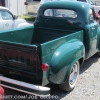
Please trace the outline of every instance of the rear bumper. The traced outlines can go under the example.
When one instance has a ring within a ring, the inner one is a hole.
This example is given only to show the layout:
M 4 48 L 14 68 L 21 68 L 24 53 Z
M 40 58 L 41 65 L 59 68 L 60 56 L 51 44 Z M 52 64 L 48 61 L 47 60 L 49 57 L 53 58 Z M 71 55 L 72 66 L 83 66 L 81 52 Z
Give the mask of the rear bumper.
M 23 82 L 8 78 L 1 76 L 0 77 L 0 85 L 5 87 L 13 89 L 18 91 L 25 92 L 26 93 L 35 95 L 40 96 L 49 96 L 50 94 L 50 88 L 46 87 L 40 86 L 35 85 Z

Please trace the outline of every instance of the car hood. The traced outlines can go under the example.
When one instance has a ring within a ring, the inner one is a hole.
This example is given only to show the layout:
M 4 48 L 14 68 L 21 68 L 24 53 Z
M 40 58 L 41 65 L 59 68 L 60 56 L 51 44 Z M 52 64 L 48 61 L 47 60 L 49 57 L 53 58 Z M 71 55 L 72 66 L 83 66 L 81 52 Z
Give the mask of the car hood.
M 17 18 L 16 22 L 17 21 L 22 23 L 26 23 L 27 21 L 21 18 Z

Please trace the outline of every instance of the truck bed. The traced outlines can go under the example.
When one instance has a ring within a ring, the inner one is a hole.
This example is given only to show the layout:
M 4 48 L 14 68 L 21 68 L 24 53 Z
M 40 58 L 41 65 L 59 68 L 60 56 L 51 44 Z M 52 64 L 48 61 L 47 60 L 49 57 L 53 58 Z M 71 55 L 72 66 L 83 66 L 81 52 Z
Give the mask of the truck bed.
M 39 44 L 37 45 L 48 42 L 49 41 L 53 41 L 51 40 L 57 39 L 61 37 L 65 36 L 69 34 L 72 34 L 76 31 L 67 30 L 55 29 L 43 28 L 33 29 L 33 26 L 30 26 L 32 27 L 17 29 L 10 30 L 8 31 L 9 30 L 5 31 L 1 31 L 0 34 L 0 41 L 5 42 L 17 44 L 23 44 L 21 45 L 25 44 L 30 45 L 34 45 Z
M 41 68 L 42 63 L 45 62 L 44 60 L 47 54 L 48 56 L 51 52 L 53 53 L 57 48 L 58 47 L 62 45 L 63 43 L 68 41 L 68 39 L 75 39 L 80 38 L 78 39 L 82 40 L 82 35 L 81 37 L 82 31 L 80 32 L 77 31 L 77 32 L 69 30 L 62 30 L 43 28 L 34 29 L 31 25 L 30 27 L 5 31 L 0 32 L 0 73 L 3 74 L 7 74 L 7 76 L 11 74 L 11 76 L 13 75 L 23 76 L 29 78 L 42 80 L 43 72 Z M 47 49 L 48 47 L 50 52 L 47 52 Z M 57 46 L 54 45 L 57 44 Z M 14 78 L 16 78 L 15 76 Z M 42 84 L 42 81 L 41 82 Z
M 35 29 L 34 33 L 36 34 L 33 34 L 32 41 L 31 43 L 34 44 L 40 44 L 45 43 L 49 41 L 51 41 L 55 39 L 57 39 L 64 36 L 71 34 L 72 34 L 76 31 L 67 30 L 55 29 L 47 28 L 43 28 L 39 27 L 41 28 Z

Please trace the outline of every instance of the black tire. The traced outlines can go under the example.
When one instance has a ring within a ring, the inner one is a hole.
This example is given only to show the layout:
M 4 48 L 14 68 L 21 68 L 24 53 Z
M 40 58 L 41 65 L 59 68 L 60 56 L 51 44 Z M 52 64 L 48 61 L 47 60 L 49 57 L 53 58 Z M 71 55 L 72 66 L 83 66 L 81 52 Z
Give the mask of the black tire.
M 70 91 L 74 89 L 79 75 L 79 71 L 80 67 L 79 61 L 78 61 L 74 63 L 72 69 L 71 67 L 70 73 L 68 77 L 68 78 L 65 83 L 61 84 L 59 84 L 60 89 L 64 90 L 65 91 Z M 71 76 L 74 70 L 75 71 L 76 70 L 75 68 L 77 67 L 77 71 L 78 72 L 75 72 L 73 77 L 73 78 L 76 77 L 74 80 L 71 80 Z M 76 75 L 76 76 L 75 77 L 75 75 Z M 72 81 L 73 81 L 73 82 L 72 83 Z

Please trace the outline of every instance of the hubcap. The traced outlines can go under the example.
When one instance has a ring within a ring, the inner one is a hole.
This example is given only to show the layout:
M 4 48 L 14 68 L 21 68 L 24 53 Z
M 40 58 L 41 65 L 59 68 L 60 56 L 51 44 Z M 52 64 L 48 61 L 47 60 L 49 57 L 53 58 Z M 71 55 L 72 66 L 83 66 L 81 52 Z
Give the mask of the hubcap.
M 69 79 L 70 85 L 73 85 L 75 82 L 77 78 L 78 72 L 78 65 L 76 64 L 74 64 L 71 70 L 70 74 L 70 78 Z

